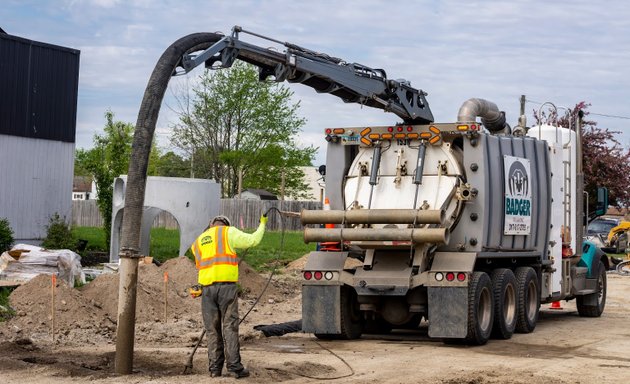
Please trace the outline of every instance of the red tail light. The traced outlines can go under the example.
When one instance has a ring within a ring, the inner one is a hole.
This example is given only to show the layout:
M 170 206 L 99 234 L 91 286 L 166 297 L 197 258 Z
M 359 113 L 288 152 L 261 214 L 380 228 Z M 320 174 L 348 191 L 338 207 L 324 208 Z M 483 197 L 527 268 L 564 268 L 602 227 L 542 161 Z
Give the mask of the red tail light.
M 322 272 L 320 271 L 316 271 L 314 274 L 314 278 L 317 280 L 321 280 L 323 276 Z
M 459 272 L 457 275 L 457 280 L 461 282 L 463 282 L 466 278 L 466 274 L 462 272 Z
M 305 280 L 311 280 L 312 278 L 312 272 L 308 271 L 305 271 L 303 274 Z
M 455 274 L 453 272 L 450 272 L 446 273 L 446 280 L 449 281 L 453 281 L 455 278 Z

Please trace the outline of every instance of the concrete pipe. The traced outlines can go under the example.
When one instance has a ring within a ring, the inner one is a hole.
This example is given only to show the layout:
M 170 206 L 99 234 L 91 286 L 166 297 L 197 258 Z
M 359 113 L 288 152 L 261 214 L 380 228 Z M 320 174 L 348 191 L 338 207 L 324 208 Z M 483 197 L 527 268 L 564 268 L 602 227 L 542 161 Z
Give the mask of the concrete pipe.
M 399 229 L 385 228 L 381 229 L 365 228 L 335 228 L 331 229 L 313 228 L 304 228 L 304 243 L 317 242 L 361 241 L 412 241 L 416 243 L 447 243 L 449 238 L 449 231 L 445 228 L 431 228 Z
M 445 214 L 444 210 L 424 210 L 402 209 L 362 209 L 358 210 L 301 210 L 301 222 L 303 225 L 312 224 L 339 224 L 343 223 L 352 224 L 414 224 L 443 224 Z

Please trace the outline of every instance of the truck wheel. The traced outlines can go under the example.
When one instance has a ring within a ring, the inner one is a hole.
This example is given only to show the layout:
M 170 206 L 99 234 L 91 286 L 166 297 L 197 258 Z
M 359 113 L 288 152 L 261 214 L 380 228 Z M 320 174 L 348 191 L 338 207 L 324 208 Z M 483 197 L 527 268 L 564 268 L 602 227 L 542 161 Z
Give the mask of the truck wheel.
M 501 268 L 493 271 L 491 275 L 494 299 L 494 324 L 492 334 L 493 337 L 501 339 L 507 339 L 511 338 L 516 328 L 517 317 L 516 280 L 514 273 L 509 269 Z
M 576 305 L 580 316 L 585 317 L 600 317 L 604 310 L 606 301 L 607 287 L 607 280 L 606 269 L 602 261 L 599 261 L 598 267 L 597 284 L 597 292 L 587 295 L 576 297 Z M 589 301 L 589 304 L 595 301 L 595 297 L 597 305 L 588 305 L 584 303 Z
M 486 272 L 474 272 L 469 285 L 468 300 L 468 330 L 467 335 L 464 341 L 468 344 L 475 345 L 482 345 L 487 342 L 491 334 L 493 323 L 493 316 L 494 308 L 493 304 L 492 283 L 490 278 Z
M 532 267 L 518 267 L 515 274 L 518 301 L 517 302 L 517 315 L 516 332 L 523 333 L 532 333 L 536 326 L 540 304 L 540 298 L 538 284 L 538 278 L 536 273 Z
M 342 285 L 340 295 L 340 311 L 341 333 L 337 334 L 314 334 L 317 338 L 325 340 L 342 339 L 355 339 L 360 337 L 363 331 L 364 323 L 361 312 L 360 313 L 356 292 L 352 288 Z

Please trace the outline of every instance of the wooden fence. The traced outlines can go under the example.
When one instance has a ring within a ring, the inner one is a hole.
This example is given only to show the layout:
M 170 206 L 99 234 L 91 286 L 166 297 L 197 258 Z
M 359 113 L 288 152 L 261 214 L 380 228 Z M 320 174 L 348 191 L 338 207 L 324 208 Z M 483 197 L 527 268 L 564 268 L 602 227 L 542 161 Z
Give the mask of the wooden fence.
M 254 228 L 258 226 L 260 216 L 270 208 L 274 207 L 282 211 L 299 212 L 303 209 L 322 209 L 322 202 L 310 201 L 266 201 L 247 199 L 221 199 L 220 214 L 224 215 L 231 219 L 234 226 L 241 228 Z M 99 227 L 103 225 L 102 219 L 95 200 L 74 200 L 72 206 L 72 226 L 78 226 Z M 177 220 L 169 213 L 163 210 L 154 220 L 153 227 L 159 227 L 173 229 L 178 228 Z M 303 228 L 298 218 L 292 218 L 284 217 L 285 230 L 299 230 Z M 281 230 L 281 222 L 277 214 L 273 212 L 269 214 L 268 230 Z

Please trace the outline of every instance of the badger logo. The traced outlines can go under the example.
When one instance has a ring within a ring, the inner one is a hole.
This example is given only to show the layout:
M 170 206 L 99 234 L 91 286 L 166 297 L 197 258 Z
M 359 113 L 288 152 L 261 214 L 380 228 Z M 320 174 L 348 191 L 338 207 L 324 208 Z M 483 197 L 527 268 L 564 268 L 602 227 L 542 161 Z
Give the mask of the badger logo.
M 529 181 L 527 176 L 527 172 L 524 166 L 520 161 L 515 161 L 511 166 L 508 173 L 509 177 L 508 184 L 509 191 L 509 195 L 516 197 L 525 197 L 529 196 Z

